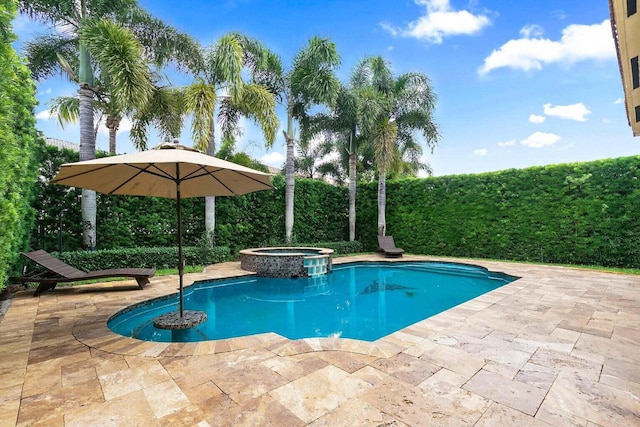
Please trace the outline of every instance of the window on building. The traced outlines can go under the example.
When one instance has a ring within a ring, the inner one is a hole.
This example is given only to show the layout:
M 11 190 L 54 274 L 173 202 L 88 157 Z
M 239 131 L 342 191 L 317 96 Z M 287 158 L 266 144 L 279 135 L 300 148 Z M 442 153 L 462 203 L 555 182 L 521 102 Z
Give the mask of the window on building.
M 627 0 L 627 16 L 629 17 L 633 15 L 637 12 L 637 0 Z
M 640 75 L 639 66 L 638 55 L 630 60 L 631 66 L 632 81 L 633 85 L 633 89 L 636 89 L 640 87 Z
M 638 105 L 636 106 L 635 107 L 636 123 L 640 122 L 640 105 Z

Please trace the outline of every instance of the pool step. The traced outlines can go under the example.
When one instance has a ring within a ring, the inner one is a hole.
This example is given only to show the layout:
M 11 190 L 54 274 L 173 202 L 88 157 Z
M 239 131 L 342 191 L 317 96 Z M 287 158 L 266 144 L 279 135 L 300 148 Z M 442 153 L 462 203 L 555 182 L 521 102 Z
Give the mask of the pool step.
M 317 256 L 313 257 L 306 257 L 303 262 L 304 267 L 307 269 L 307 275 L 310 277 L 314 277 L 327 274 L 328 268 L 328 257 L 324 256 Z

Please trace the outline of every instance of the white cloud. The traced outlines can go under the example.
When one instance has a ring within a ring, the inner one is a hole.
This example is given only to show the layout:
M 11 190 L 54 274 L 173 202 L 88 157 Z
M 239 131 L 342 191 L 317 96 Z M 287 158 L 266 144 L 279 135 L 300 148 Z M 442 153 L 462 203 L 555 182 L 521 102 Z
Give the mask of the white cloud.
M 520 35 L 521 35 L 525 38 L 537 37 L 541 37 L 542 36 L 544 32 L 543 28 L 537 25 L 527 25 L 520 30 Z
M 562 105 L 554 106 L 548 103 L 543 106 L 545 115 L 558 117 L 565 120 L 573 120 L 581 122 L 587 121 L 586 115 L 590 114 L 592 112 L 582 103 L 578 103 L 570 105 L 560 106 Z
M 260 158 L 260 162 L 261 162 L 267 165 L 280 168 L 282 167 L 285 160 L 284 154 L 279 152 L 272 152 L 266 154 Z
M 498 142 L 498 146 L 503 147 L 509 147 L 515 145 L 515 140 L 508 140 L 510 141 Z
M 546 118 L 545 116 L 540 116 L 535 114 L 531 114 L 529 117 L 529 122 L 539 124 L 544 122 Z
M 611 122 L 611 120 L 607 118 L 603 118 L 602 122 L 606 124 L 612 123 Z
M 43 110 L 35 115 L 36 119 L 39 120 L 48 120 L 51 118 L 56 117 L 56 116 L 51 114 L 49 110 Z
M 553 145 L 561 139 L 559 136 L 552 133 L 536 132 L 520 142 L 523 145 L 533 148 L 540 148 L 549 145 Z
M 488 150 L 486 149 L 477 149 L 473 151 L 476 156 L 485 156 L 487 154 Z
M 388 24 L 381 24 L 382 28 L 394 36 L 400 35 L 414 38 L 436 44 L 442 43 L 444 37 L 459 35 L 469 35 L 476 34 L 491 23 L 490 19 L 485 15 L 480 14 L 476 15 L 466 10 L 453 10 L 448 0 L 414 0 L 416 4 L 421 5 L 426 7 L 426 14 L 409 23 L 406 29 L 402 29 L 394 28 Z
M 505 67 L 527 71 L 534 70 L 540 70 L 543 66 L 554 63 L 570 64 L 581 61 L 593 59 L 599 60 L 616 58 L 610 22 L 608 19 L 599 24 L 587 25 L 572 24 L 563 29 L 561 39 L 556 41 L 534 35 L 530 26 L 520 31 L 524 38 L 510 40 L 493 52 L 484 60 L 484 64 L 478 69 L 479 75 L 485 75 L 495 69 Z M 527 33 L 535 36 L 527 37 Z
M 617 98 L 614 102 L 614 104 L 622 104 L 624 102 L 623 98 Z

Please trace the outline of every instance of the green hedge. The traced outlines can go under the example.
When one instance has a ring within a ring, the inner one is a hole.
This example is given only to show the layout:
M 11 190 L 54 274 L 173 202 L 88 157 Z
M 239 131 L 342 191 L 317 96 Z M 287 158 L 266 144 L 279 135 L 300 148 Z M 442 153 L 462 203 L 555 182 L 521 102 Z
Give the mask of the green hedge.
M 178 262 L 178 254 L 177 247 L 162 247 L 148 248 L 140 247 L 136 248 L 66 252 L 59 255 L 60 259 L 75 267 L 86 271 L 128 267 L 165 269 L 170 268 L 177 268 Z M 225 261 L 232 259 L 228 247 L 221 247 L 207 248 L 200 246 L 183 247 L 183 254 L 186 265 L 208 265 Z
M 393 181 L 387 182 L 387 234 L 394 235 L 396 244 L 411 253 L 424 254 L 622 267 L 640 267 L 640 157 L 631 157 L 582 163 L 556 165 L 473 175 L 463 175 Z M 358 235 L 366 250 L 376 249 L 376 184 L 367 184 L 358 187 L 357 225 Z
M 11 27 L 11 22 L 17 12 L 15 1 L 0 0 L 0 289 L 2 289 L 7 277 L 17 270 L 16 264 L 19 252 L 27 247 L 29 232 L 34 221 L 35 212 L 31 206 L 34 195 L 33 188 L 37 178 L 40 155 L 44 142 L 35 126 L 34 108 L 36 104 L 35 88 L 28 69 L 20 60 L 11 44 L 16 39 Z

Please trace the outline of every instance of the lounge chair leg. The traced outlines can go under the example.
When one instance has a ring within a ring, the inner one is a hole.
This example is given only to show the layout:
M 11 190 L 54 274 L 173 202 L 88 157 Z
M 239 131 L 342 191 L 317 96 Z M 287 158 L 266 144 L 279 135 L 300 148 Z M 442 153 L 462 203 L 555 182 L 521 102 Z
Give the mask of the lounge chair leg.
M 34 293 L 33 297 L 37 297 L 38 296 L 43 292 L 47 290 L 53 289 L 57 286 L 57 282 L 55 283 L 45 282 L 41 282 Z
M 149 278 L 143 277 L 137 277 L 136 280 L 140 289 L 144 289 L 144 286 L 148 284 L 149 284 L 150 281 Z

